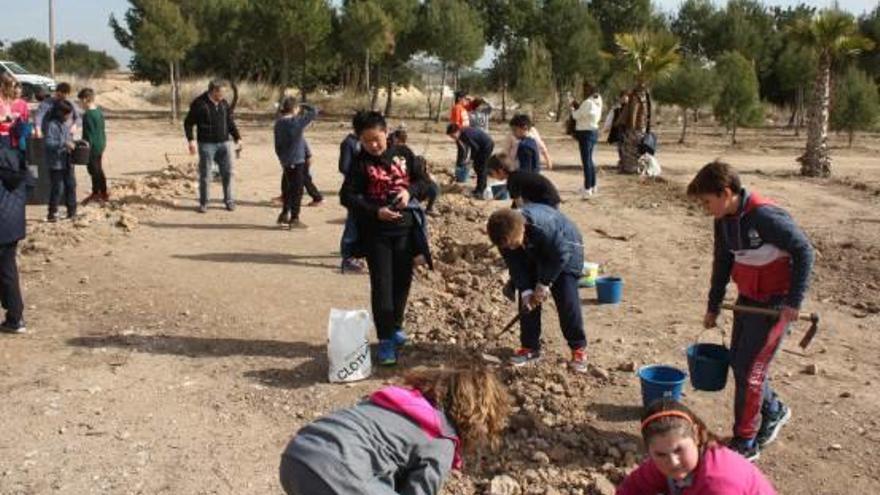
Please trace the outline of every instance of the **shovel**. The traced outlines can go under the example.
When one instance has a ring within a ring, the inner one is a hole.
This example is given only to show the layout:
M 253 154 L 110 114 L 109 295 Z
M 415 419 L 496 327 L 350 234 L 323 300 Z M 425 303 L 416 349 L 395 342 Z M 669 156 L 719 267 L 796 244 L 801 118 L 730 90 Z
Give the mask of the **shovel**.
M 733 311 L 734 313 L 738 312 L 780 318 L 781 311 L 769 308 L 765 308 L 749 306 L 729 304 L 723 304 L 722 309 Z M 799 345 L 803 350 L 807 348 L 817 333 L 820 318 L 817 313 L 801 314 L 798 319 L 800 321 L 806 321 L 811 323 L 809 328 L 799 343 Z

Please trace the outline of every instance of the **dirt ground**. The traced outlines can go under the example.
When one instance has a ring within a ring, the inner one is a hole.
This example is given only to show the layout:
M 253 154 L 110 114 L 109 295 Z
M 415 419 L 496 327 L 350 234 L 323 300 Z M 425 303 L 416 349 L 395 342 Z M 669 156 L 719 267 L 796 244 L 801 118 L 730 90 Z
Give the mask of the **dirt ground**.
M 30 239 L 23 244 L 21 261 L 29 334 L 0 338 L 0 494 L 280 494 L 277 472 L 280 451 L 297 428 L 313 418 L 351 402 L 415 365 L 467 364 L 485 350 L 501 356 L 516 344 L 515 331 L 497 343 L 486 341 L 512 314 L 513 308 L 499 298 L 502 271 L 479 230 L 496 203 L 473 203 L 452 188 L 440 203 L 444 218 L 435 221 L 434 240 L 440 261 L 437 273 L 419 275 L 412 293 L 408 327 L 419 341 L 407 350 L 399 369 L 377 370 L 369 381 L 347 385 L 327 384 L 326 331 L 329 308 L 368 308 L 368 278 L 338 274 L 338 245 L 345 211 L 338 205 L 337 145 L 347 131 L 342 119 L 324 118 L 307 134 L 315 156 L 314 178 L 328 198 L 322 207 L 302 210 L 308 230 L 289 232 L 274 227 L 277 210 L 267 201 L 279 193 L 279 167 L 273 155 L 269 122 L 243 121 L 246 150 L 236 164 L 237 211 L 228 213 L 217 202 L 206 216 L 195 213 L 195 192 L 180 130 L 160 120 L 111 117 L 106 167 L 113 183 L 135 182 L 114 192 L 126 200 L 103 208 L 89 206 L 76 224 L 45 225 L 45 206 L 28 207 Z M 504 373 L 519 406 L 503 453 L 489 456 L 452 480 L 444 493 L 485 493 L 494 477 L 507 473 L 525 493 L 602 493 L 635 462 L 640 394 L 634 367 L 657 362 L 686 367 L 684 349 L 700 335 L 710 268 L 711 221 L 682 196 L 683 185 L 701 164 L 720 156 L 744 170 L 744 182 L 784 205 L 807 231 L 819 253 L 806 309 L 822 314 L 820 333 L 806 353 L 796 347 L 805 324 L 784 345 L 771 370 L 776 388 L 795 414 L 779 440 L 764 452 L 759 465 L 783 494 L 847 494 L 880 492 L 880 387 L 880 212 L 880 138 L 865 135 L 854 150 L 835 149 L 835 180 L 806 180 L 792 174 L 801 142 L 784 130 L 741 131 L 741 144 L 732 148 L 718 129 L 699 126 L 688 145 L 663 144 L 660 155 L 665 180 L 652 183 L 614 173 L 615 152 L 605 144 L 598 150 L 600 195 L 584 202 L 575 193 L 581 178 L 576 146 L 551 124 L 541 125 L 558 167 L 547 174 L 563 192 L 562 210 L 580 225 L 587 244 L 585 257 L 625 280 L 624 302 L 616 307 L 595 305 L 593 291 L 583 290 L 592 375 L 571 376 L 558 361 L 564 351 L 553 311 L 544 318 L 549 357 L 538 369 Z M 732 387 L 718 394 L 688 390 L 685 397 L 716 431 L 727 434 L 732 422 Z M 450 167 L 455 150 L 434 125 L 410 122 L 411 146 L 437 164 Z M 88 176 L 78 169 L 79 196 L 89 193 Z M 673 144 L 679 130 L 663 128 L 660 141 Z M 177 168 L 156 174 L 166 166 L 166 152 Z M 704 340 L 719 340 L 718 331 L 703 334 Z

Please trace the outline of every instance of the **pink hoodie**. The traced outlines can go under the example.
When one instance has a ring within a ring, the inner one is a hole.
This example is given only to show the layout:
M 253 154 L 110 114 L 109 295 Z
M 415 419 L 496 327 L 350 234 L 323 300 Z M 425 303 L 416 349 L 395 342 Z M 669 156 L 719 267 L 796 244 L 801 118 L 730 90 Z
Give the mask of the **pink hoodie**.
M 691 486 L 683 488 L 680 495 L 776 495 L 777 493 L 771 484 L 756 467 L 742 456 L 723 446 L 708 447 L 703 455 L 699 464 L 694 472 Z M 648 459 L 626 478 L 616 491 L 616 495 L 674 495 L 670 490 L 669 481 L 660 471 L 652 460 Z
M 435 408 L 422 394 L 419 390 L 394 386 L 390 386 L 381 389 L 371 394 L 370 400 L 373 404 L 406 416 L 418 424 L 424 432 L 432 438 L 443 438 L 452 441 L 455 446 L 452 468 L 458 470 L 462 469 L 462 462 L 459 438 L 453 434 L 445 433 L 441 416 L 442 412 Z

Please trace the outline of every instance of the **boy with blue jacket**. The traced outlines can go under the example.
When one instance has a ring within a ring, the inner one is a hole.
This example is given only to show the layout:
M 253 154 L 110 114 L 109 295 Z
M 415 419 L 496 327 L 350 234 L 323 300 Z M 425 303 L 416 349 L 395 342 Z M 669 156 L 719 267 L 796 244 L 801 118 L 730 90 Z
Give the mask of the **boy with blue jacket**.
M 355 215 L 348 207 L 342 237 L 340 241 L 341 265 L 341 273 L 362 274 L 366 268 L 362 262 L 355 255 L 356 248 L 358 241 L 358 234 Z M 345 179 L 351 169 L 353 164 L 361 149 L 359 138 L 354 130 L 358 128 L 358 120 L 362 113 L 356 112 L 352 119 L 352 130 L 343 140 L 340 144 L 340 153 L 338 163 L 339 172 Z
M 476 199 L 481 199 L 487 184 L 488 169 L 486 165 L 488 160 L 492 155 L 494 147 L 494 142 L 489 134 L 479 128 L 471 127 L 461 127 L 457 124 L 453 123 L 448 125 L 446 134 L 468 153 L 459 153 L 458 160 L 462 160 L 468 155 L 472 158 L 474 170 L 477 175 L 477 182 L 476 187 L 472 194 Z M 457 163 L 456 166 L 461 166 L 461 163 Z
M 715 161 L 703 167 L 688 186 L 688 195 L 699 199 L 705 211 L 714 218 L 714 233 L 715 243 L 711 285 L 704 322 L 706 328 L 715 327 L 728 282 L 732 278 L 739 292 L 736 304 L 780 310 L 780 318 L 735 312 L 730 349 L 731 361 L 736 383 L 734 437 L 729 446 L 751 460 L 757 459 L 760 448 L 775 440 L 781 428 L 791 418 L 791 410 L 779 400 L 769 384 L 768 369 L 791 322 L 796 321 L 809 284 L 814 255 L 810 242 L 788 213 L 757 193 L 744 188 L 736 171 L 726 163 Z
M 522 316 L 520 320 L 520 336 L 521 346 L 510 360 L 514 366 L 523 366 L 537 361 L 541 354 L 541 305 L 551 294 L 555 302 L 562 331 L 572 352 L 569 366 L 574 372 L 583 373 L 587 371 L 586 354 L 586 339 L 578 289 L 578 283 L 583 267 L 583 242 L 581 234 L 572 221 L 555 208 L 540 203 L 526 203 L 520 210 L 502 209 L 494 212 L 488 220 L 487 231 L 492 243 L 498 247 L 505 261 L 515 288 L 519 291 Z
M 306 180 L 306 151 L 307 147 L 304 137 L 304 130 L 317 115 L 317 110 L 312 106 L 305 104 L 298 105 L 295 98 L 287 96 L 282 102 L 280 109 L 280 116 L 276 121 L 274 128 L 275 148 L 276 154 L 287 177 L 282 210 L 277 220 L 279 224 L 286 225 L 290 228 L 306 228 L 299 218 L 300 207 Z
M 529 136 L 529 131 L 532 127 L 532 123 L 529 117 L 524 114 L 514 115 L 510 122 L 511 131 L 518 142 L 516 154 L 516 160 L 518 164 L 518 169 L 523 172 L 540 173 L 540 150 L 536 140 Z

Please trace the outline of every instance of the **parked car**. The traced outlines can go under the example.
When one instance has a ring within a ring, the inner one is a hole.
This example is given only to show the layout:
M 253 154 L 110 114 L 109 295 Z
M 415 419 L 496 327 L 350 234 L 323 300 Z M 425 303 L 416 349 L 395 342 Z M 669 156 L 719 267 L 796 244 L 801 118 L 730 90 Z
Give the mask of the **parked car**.
M 23 97 L 31 100 L 41 87 L 48 92 L 53 92 L 56 87 L 56 82 L 51 78 L 31 73 L 19 64 L 12 61 L 4 61 L 0 60 L 0 72 L 8 73 L 20 83 L 22 87 Z

